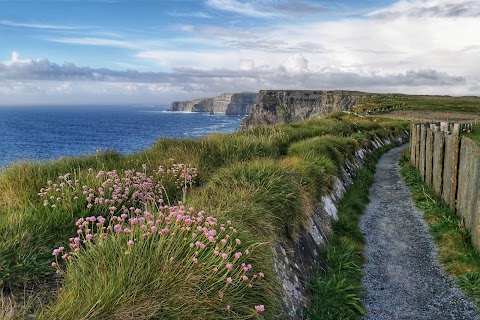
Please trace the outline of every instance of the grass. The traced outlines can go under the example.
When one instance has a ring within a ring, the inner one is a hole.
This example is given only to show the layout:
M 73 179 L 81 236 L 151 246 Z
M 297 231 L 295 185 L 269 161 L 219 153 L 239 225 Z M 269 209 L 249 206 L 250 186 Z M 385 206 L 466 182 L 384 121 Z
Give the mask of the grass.
M 467 133 L 461 133 L 462 135 L 471 139 L 480 145 L 480 124 L 476 124 L 472 126 L 472 128 L 471 132 Z
M 382 148 L 375 151 L 357 172 L 353 183 L 346 192 L 339 203 L 338 212 L 339 219 L 333 223 L 333 234 L 322 249 L 322 254 L 327 265 L 326 269 L 313 276 L 310 283 L 310 288 L 313 293 L 310 307 L 305 312 L 305 317 L 309 319 L 335 320 L 340 319 L 358 319 L 366 313 L 360 300 L 364 290 L 361 284 L 362 277 L 362 267 L 364 263 L 364 237 L 359 226 L 359 221 L 369 201 L 368 195 L 369 189 L 374 180 L 375 164 L 386 149 Z
M 271 319 L 281 317 L 279 285 L 274 277 L 270 245 L 275 241 L 292 241 L 303 228 L 306 218 L 319 196 L 330 188 L 334 175 L 350 151 L 368 143 L 369 139 L 393 134 L 408 126 L 407 122 L 358 118 L 343 114 L 335 114 L 323 119 L 312 119 L 302 123 L 256 128 L 228 135 L 215 135 L 196 140 L 161 139 L 147 150 L 126 156 L 112 152 L 40 163 L 19 163 L 0 172 L 0 276 L 2 292 L 17 291 L 52 278 L 52 249 L 63 245 L 68 247 L 68 239 L 76 233 L 75 220 L 100 214 L 111 219 L 108 207 L 87 209 L 86 202 L 71 201 L 72 193 L 67 191 L 55 208 L 44 206 L 44 199 L 37 195 L 49 180 L 56 181 L 61 174 L 71 173 L 80 186 L 85 185 L 94 188 L 96 195 L 103 180 L 97 180 L 87 173 L 90 167 L 94 172 L 116 170 L 121 173 L 129 169 L 150 175 L 161 166 L 167 167 L 171 162 L 189 164 L 197 169 L 195 183 L 188 193 L 185 204 L 223 221 L 232 220 L 238 230 L 242 244 L 253 246 L 250 264 L 265 272 L 266 281 L 259 283 L 253 293 L 241 290 L 230 296 L 246 307 L 232 310 L 237 313 L 227 313 L 224 301 L 218 298 L 217 280 L 223 283 L 221 277 L 216 276 L 203 280 L 202 276 L 187 269 L 182 273 L 182 263 L 169 268 L 165 257 L 157 255 L 159 248 L 166 248 L 161 244 L 138 246 L 137 251 L 126 254 L 128 248 L 112 240 L 88 247 L 74 263 L 66 265 L 61 295 L 41 313 L 44 319 L 68 319 L 73 317 L 108 318 L 113 315 L 127 319 L 151 316 L 162 318 L 173 311 L 165 309 L 165 304 L 175 309 L 199 310 L 197 314 L 174 312 L 170 318 L 261 318 Z M 164 200 L 174 204 L 184 196 L 173 182 L 164 180 L 162 184 Z M 171 300 L 167 288 L 175 289 L 177 300 Z M 253 306 L 265 305 L 266 312 L 254 312 Z M 188 307 L 180 296 L 182 292 L 188 295 Z M 318 148 L 317 153 L 309 152 L 310 147 Z M 215 294 L 207 288 L 216 288 Z M 128 204 L 142 207 L 139 203 Z
M 458 112 L 473 113 L 471 114 L 480 115 L 480 98 L 471 96 L 462 97 L 440 96 L 404 95 L 406 94 L 366 94 L 359 103 L 355 106 L 354 111 L 360 112 L 377 109 L 393 107 L 397 107 L 397 110 L 431 111 Z
M 457 283 L 477 305 L 477 309 L 480 310 L 480 253 L 474 249 L 471 242 L 469 232 L 463 227 L 460 219 L 443 201 L 435 192 L 422 181 L 416 169 L 410 165 L 409 156 L 406 152 L 401 159 L 401 175 L 412 192 L 415 203 L 420 210 L 424 212 L 424 218 L 428 224 L 431 232 L 438 248 L 438 253 L 439 259 L 444 266 L 447 272 L 453 276 Z

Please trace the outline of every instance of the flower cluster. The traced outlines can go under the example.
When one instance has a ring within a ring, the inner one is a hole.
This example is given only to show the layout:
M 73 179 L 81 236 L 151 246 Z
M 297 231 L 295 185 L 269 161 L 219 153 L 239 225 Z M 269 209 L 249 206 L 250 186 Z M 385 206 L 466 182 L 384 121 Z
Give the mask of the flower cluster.
M 194 208 L 185 208 L 181 201 L 177 206 L 164 205 L 161 201 L 161 187 L 150 183 L 149 179 L 141 174 L 128 173 L 127 177 L 119 178 L 114 171 L 99 174 L 107 178 L 100 187 L 109 191 L 109 196 L 100 201 L 98 196 L 94 197 L 90 195 L 91 191 L 83 194 L 91 198 L 88 204 L 99 210 L 104 209 L 106 216 L 92 216 L 78 219 L 76 223 L 77 228 L 76 235 L 70 238 L 68 248 L 62 247 L 56 248 L 52 253 L 56 260 L 51 265 L 60 273 L 72 265 L 99 242 L 113 240 L 125 254 L 136 253 L 131 255 L 133 259 L 146 247 L 142 242 L 147 242 L 159 249 L 156 258 L 166 264 L 175 265 L 183 272 L 196 272 L 202 277 L 210 277 L 210 283 L 216 284 L 202 288 L 203 292 L 208 291 L 220 304 L 224 302 L 224 308 L 230 312 L 236 312 L 235 299 L 229 296 L 245 290 L 254 290 L 257 284 L 265 275 L 261 272 L 255 272 L 250 256 L 252 248 L 240 240 L 237 231 L 230 220 L 220 224 L 215 217 L 209 216 L 203 211 L 195 212 Z M 127 194 L 131 198 L 134 194 L 141 204 L 148 204 L 141 208 L 123 205 L 118 209 L 114 206 L 123 203 L 123 193 L 115 190 L 125 191 L 126 179 L 130 179 L 127 185 L 136 190 Z M 256 313 L 265 311 L 264 305 L 254 305 L 250 310 Z
M 115 170 L 94 172 L 93 168 L 89 168 L 85 180 L 90 181 L 95 186 L 89 186 L 86 184 L 80 185 L 80 180 L 76 179 L 70 179 L 71 173 L 64 174 L 58 177 L 59 182 L 48 181 L 46 187 L 42 188 L 38 194 L 40 197 L 44 198 L 43 205 L 55 208 L 58 204 L 64 200 L 78 200 L 79 196 L 83 196 L 82 200 L 85 199 L 88 208 L 100 205 L 108 208 L 111 213 L 115 212 L 119 208 L 123 205 L 132 206 L 144 205 L 149 202 L 163 203 L 163 194 L 165 190 L 163 184 L 163 179 L 171 177 L 173 178 L 177 187 L 182 189 L 184 193 L 183 199 L 185 202 L 185 192 L 193 186 L 195 177 L 197 176 L 197 169 L 187 164 L 179 164 L 173 163 L 170 168 L 166 170 L 161 166 L 150 175 L 146 174 L 146 165 L 141 165 L 145 172 L 137 172 L 133 170 L 126 170 L 120 173 Z

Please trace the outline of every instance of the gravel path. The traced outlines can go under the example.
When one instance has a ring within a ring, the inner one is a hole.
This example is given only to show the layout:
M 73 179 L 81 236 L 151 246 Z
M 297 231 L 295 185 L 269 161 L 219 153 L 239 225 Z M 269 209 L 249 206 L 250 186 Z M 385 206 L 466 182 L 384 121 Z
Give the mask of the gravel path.
M 374 183 L 370 191 L 371 201 L 361 222 L 361 228 L 366 236 L 366 254 L 367 262 L 363 270 L 364 276 L 363 285 L 367 289 L 363 301 L 367 310 L 367 315 L 364 319 L 382 320 L 403 319 L 433 319 L 437 320 L 446 319 L 458 320 L 465 319 L 480 319 L 475 314 L 475 307 L 458 289 L 451 278 L 445 274 L 437 261 L 436 249 L 421 212 L 417 211 L 412 201 L 410 193 L 400 176 L 397 162 L 405 146 L 392 150 L 382 157 L 378 164 Z

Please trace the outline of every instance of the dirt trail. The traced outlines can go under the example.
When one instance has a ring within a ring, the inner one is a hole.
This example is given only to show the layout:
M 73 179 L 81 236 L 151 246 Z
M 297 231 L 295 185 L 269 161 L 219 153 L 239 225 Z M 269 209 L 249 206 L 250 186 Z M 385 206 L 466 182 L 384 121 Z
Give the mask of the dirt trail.
M 367 315 L 364 319 L 380 320 L 407 319 L 437 320 L 446 319 L 458 320 L 465 319 L 480 319 L 475 312 L 475 307 L 456 286 L 452 278 L 446 275 L 437 261 L 436 248 L 421 213 L 415 208 L 409 191 L 400 176 L 397 163 L 404 146 L 392 150 L 382 157 L 378 164 L 374 183 L 370 191 L 371 201 L 361 222 L 361 227 L 366 236 L 366 254 L 367 262 L 363 271 L 365 276 L 363 282 L 366 292 L 363 300 L 367 310 Z

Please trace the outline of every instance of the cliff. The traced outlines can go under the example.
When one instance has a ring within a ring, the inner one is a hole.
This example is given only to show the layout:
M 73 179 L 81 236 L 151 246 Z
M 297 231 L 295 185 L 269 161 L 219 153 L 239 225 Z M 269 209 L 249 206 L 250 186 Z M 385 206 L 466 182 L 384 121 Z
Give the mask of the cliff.
M 291 90 L 261 90 L 258 102 L 242 123 L 241 128 L 246 128 L 253 125 L 263 125 L 294 122 L 320 116 L 339 111 L 350 111 L 367 93 L 352 91 L 325 91 L 321 90 L 315 91 Z
M 172 102 L 170 111 L 208 112 L 223 113 L 227 115 L 247 115 L 253 105 L 257 104 L 259 93 L 226 93 L 216 97 L 199 99 L 188 101 L 178 101 Z

